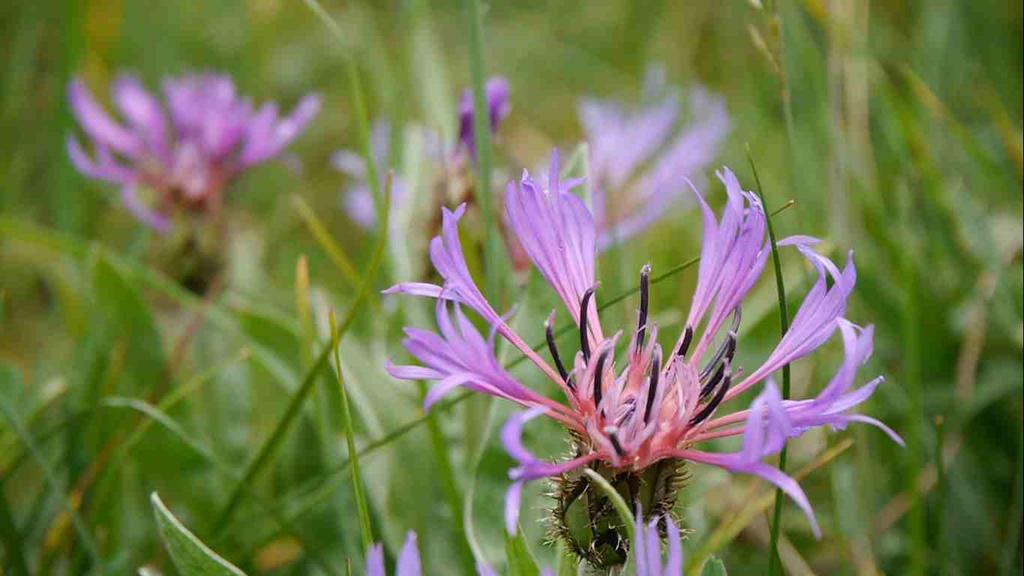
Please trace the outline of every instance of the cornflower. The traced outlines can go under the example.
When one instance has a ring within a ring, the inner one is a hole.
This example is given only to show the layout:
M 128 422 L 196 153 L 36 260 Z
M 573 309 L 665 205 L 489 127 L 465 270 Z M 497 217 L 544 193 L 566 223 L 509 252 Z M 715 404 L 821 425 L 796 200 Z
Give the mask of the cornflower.
M 135 76 L 122 74 L 114 82 L 112 88 L 114 103 L 124 121 L 117 120 L 106 112 L 80 79 L 70 82 L 68 93 L 72 112 L 92 146 L 91 155 L 73 134 L 68 136 L 67 147 L 72 163 L 85 176 L 121 186 L 121 202 L 140 221 L 160 231 L 168 231 L 174 213 L 184 210 L 194 212 L 217 211 L 222 203 L 225 189 L 245 170 L 276 157 L 298 136 L 320 109 L 320 98 L 314 94 L 304 97 L 289 116 L 280 117 L 276 103 L 269 102 L 256 109 L 251 101 L 238 95 L 231 79 L 227 76 L 210 74 L 188 75 L 164 80 L 162 100 L 147 90 Z M 154 195 L 151 205 L 140 198 L 140 189 L 146 189 Z
M 730 120 L 723 99 L 698 86 L 688 93 L 689 121 L 680 123 L 680 105 L 677 92 L 667 88 L 662 73 L 648 74 L 643 105 L 631 106 L 617 101 L 586 98 L 578 106 L 578 114 L 589 149 L 589 169 L 593 199 L 592 204 L 598 233 L 597 245 L 600 252 L 634 236 L 663 218 L 687 198 L 687 179 L 696 179 L 711 165 L 730 129 Z
M 438 332 L 409 327 L 402 345 L 421 365 L 387 365 L 395 379 L 435 381 L 425 398 L 425 410 L 456 388 L 466 388 L 512 401 L 528 409 L 513 416 L 502 431 L 502 443 L 517 464 L 508 474 L 513 482 L 506 496 L 506 529 L 516 531 L 523 483 L 553 477 L 557 487 L 552 530 L 595 567 L 621 564 L 628 544 L 608 500 L 601 500 L 579 469 L 587 465 L 602 474 L 630 501 L 638 502 L 652 518 L 670 513 L 683 480 L 685 462 L 696 462 L 763 478 L 785 492 L 805 514 L 816 536 L 820 533 L 809 502 L 797 482 L 762 459 L 781 451 L 787 440 L 819 426 L 841 428 L 853 421 L 876 425 L 901 444 L 899 436 L 875 418 L 849 412 L 873 394 L 882 377 L 855 388 L 856 373 L 872 353 L 873 330 L 844 319 L 847 302 L 857 279 L 851 252 L 843 269 L 813 249 L 820 241 L 808 236 L 792 236 L 777 243 L 798 250 L 817 271 L 817 279 L 805 296 L 788 330 L 762 364 L 745 375 L 734 365 L 743 300 L 761 276 L 771 251 L 764 208 L 756 195 L 742 189 L 735 175 L 726 168 L 717 174 L 728 196 L 719 219 L 694 187 L 703 216 L 703 240 L 697 283 L 684 328 L 669 349 L 660 346 L 657 326 L 649 320 L 650 265 L 640 269 L 640 301 L 635 324 L 627 329 L 628 347 L 619 352 L 624 330 L 607 336 L 597 313 L 595 267 L 597 228 L 591 212 L 570 190 L 580 182 L 560 182 L 557 151 L 552 158 L 546 189 L 525 174 L 518 184 L 510 183 L 506 196 L 506 219 L 529 258 L 564 303 L 578 329 L 579 349 L 567 363 L 555 343 L 553 311 L 544 326 L 551 364 L 533 350 L 484 297 L 470 275 L 458 235 L 458 223 L 466 207 L 443 211 L 442 232 L 430 243 L 430 258 L 443 283 L 402 283 L 385 291 L 435 298 Z M 838 331 L 842 336 L 845 358 L 830 382 L 813 399 L 783 400 L 769 375 L 819 349 Z M 571 457 L 555 463 L 534 456 L 521 442 L 524 424 L 542 414 L 558 422 L 570 432 Z M 524 385 L 501 366 L 493 350 L 498 334 L 514 346 L 560 389 L 564 402 L 549 398 Z M 743 437 L 739 452 L 708 452 L 699 445 L 727 437 Z M 748 408 L 720 415 L 738 396 L 760 384 L 761 390 Z M 462 310 L 473 310 L 492 328 L 485 339 Z M 580 507 L 588 529 L 580 530 Z

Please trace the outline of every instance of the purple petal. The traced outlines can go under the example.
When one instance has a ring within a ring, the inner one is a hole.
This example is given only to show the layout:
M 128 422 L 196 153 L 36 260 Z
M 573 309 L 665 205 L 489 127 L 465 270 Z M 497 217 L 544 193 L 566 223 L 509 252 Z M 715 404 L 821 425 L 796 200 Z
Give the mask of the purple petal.
M 417 547 L 417 537 L 414 531 L 408 532 L 406 540 L 399 557 L 396 572 L 398 576 L 420 576 L 422 571 L 419 553 Z
M 382 544 L 376 544 L 369 549 L 367 553 L 366 564 L 366 576 L 386 576 L 384 561 L 384 553 Z
M 500 124 L 509 113 L 511 108 L 509 101 L 509 83 L 504 77 L 492 77 L 487 82 L 485 88 L 488 110 L 489 126 L 492 134 L 498 131 Z M 475 157 L 474 106 L 472 90 L 467 89 L 462 94 L 459 106 L 459 148 L 463 148 L 471 157 Z
M 801 508 L 808 520 L 816 537 L 820 539 L 821 533 L 808 500 L 797 482 L 774 467 L 758 462 L 748 462 L 734 454 L 717 454 L 689 450 L 680 452 L 679 456 L 691 460 L 720 467 L 733 472 L 757 475 L 772 483 L 783 491 Z
M 70 83 L 68 89 L 70 105 L 73 113 L 84 131 L 97 143 L 121 153 L 130 156 L 135 156 L 140 152 L 141 146 L 139 139 L 135 134 L 112 119 L 95 100 L 82 81 L 76 79 Z
M 145 224 L 162 233 L 168 232 L 170 228 L 170 220 L 165 216 L 147 207 L 138 199 L 136 186 L 132 183 L 127 183 L 122 188 L 122 201 L 126 208 L 140 221 Z
M 595 227 L 591 214 L 579 198 L 558 190 L 557 153 L 553 153 L 549 181 L 556 189 L 542 190 L 527 176 L 519 185 L 510 184 L 506 196 L 506 216 L 510 226 L 523 248 L 544 277 L 559 295 L 578 325 L 580 318 L 580 306 L 583 294 L 594 285 Z M 588 314 L 594 328 L 593 335 L 596 341 L 602 340 L 596 309 L 592 302 L 593 307 Z
M 169 158 L 168 153 L 167 128 L 165 115 L 159 102 L 153 95 L 144 88 L 136 77 L 128 75 L 121 75 L 114 83 L 114 98 L 120 112 L 137 132 L 141 134 L 149 148 L 159 156 L 163 161 L 167 162 Z
M 515 481 L 509 488 L 506 493 L 505 500 L 505 508 L 504 512 L 506 532 L 510 535 L 515 535 L 518 531 L 518 519 L 521 506 L 521 501 L 523 481 Z

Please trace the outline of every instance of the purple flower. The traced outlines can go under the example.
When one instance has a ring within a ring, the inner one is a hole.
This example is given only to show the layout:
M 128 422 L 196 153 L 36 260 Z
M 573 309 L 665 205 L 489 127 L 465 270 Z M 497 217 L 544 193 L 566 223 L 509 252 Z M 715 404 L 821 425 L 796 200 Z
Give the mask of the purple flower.
M 560 179 L 557 152 L 553 157 L 546 188 L 525 175 L 506 195 L 506 219 L 531 260 L 562 300 L 579 329 L 579 351 L 565 362 L 554 342 L 553 312 L 545 327 L 553 366 L 538 356 L 484 298 L 467 269 L 456 227 L 465 207 L 443 213 L 443 233 L 432 241 L 431 258 L 443 284 L 407 283 L 394 286 L 386 292 L 437 298 L 439 333 L 410 328 L 404 347 L 422 366 L 388 366 L 394 378 L 435 381 L 427 405 L 459 386 L 510 400 L 529 409 L 511 419 L 501 434 L 505 447 L 518 464 L 509 474 L 513 482 L 507 497 L 506 527 L 516 527 L 522 484 L 528 480 L 556 476 L 594 461 L 617 472 L 639 472 L 662 460 L 689 460 L 762 477 L 782 489 L 802 508 L 817 533 L 811 506 L 796 481 L 761 460 L 779 451 L 786 441 L 811 428 L 861 422 L 877 425 L 899 442 L 898 436 L 876 420 L 848 412 L 870 396 L 881 379 L 855 389 L 856 372 L 871 354 L 872 328 L 859 328 L 843 317 L 856 277 L 851 257 L 843 269 L 813 250 L 817 240 L 800 235 L 785 239 L 779 245 L 794 247 L 817 269 L 818 277 L 793 318 L 792 326 L 763 364 L 744 377 L 733 367 L 743 300 L 762 274 L 770 251 L 764 210 L 757 196 L 742 189 L 734 174 L 726 169 L 718 174 L 728 196 L 720 219 L 694 189 L 703 212 L 704 236 L 697 284 L 684 329 L 670 349 L 663 350 L 657 339 L 657 326 L 648 322 L 650 265 L 640 272 L 640 301 L 636 324 L 628 328 L 629 345 L 616 369 L 616 343 L 624 336 L 622 331 L 605 337 L 595 303 L 596 224 L 590 212 Z M 762 383 L 785 364 L 807 356 L 825 343 L 838 328 L 844 340 L 845 361 L 817 399 L 783 401 L 769 383 L 747 409 L 716 417 L 720 409 L 740 393 Z M 461 306 L 475 311 L 498 334 L 515 346 L 561 389 L 565 403 L 538 395 L 509 375 L 495 358 L 493 342 L 484 339 L 462 315 Z M 533 456 L 520 442 L 524 423 L 542 414 L 562 423 L 579 439 L 575 459 L 551 464 Z M 717 438 L 742 436 L 743 446 L 737 453 L 712 453 L 696 449 L 697 444 Z M 450 318 L 448 306 L 455 306 L 455 323 Z
M 419 553 L 417 547 L 417 537 L 415 533 L 410 531 L 407 536 L 398 560 L 395 572 L 396 576 L 420 576 L 422 571 Z M 383 546 L 377 543 L 368 552 L 365 576 L 386 576 Z
M 492 133 L 496 133 L 501 122 L 510 113 L 511 107 L 509 99 L 509 83 L 504 77 L 491 77 L 487 82 L 485 87 L 488 110 L 489 125 Z M 459 139 L 456 152 L 465 152 L 471 158 L 475 157 L 474 111 L 473 91 L 468 89 L 463 92 L 459 105 Z
M 75 136 L 68 136 L 67 145 L 71 161 L 80 172 L 88 177 L 120 185 L 124 204 L 139 220 L 159 230 L 168 229 L 170 213 L 176 209 L 215 210 L 221 203 L 224 189 L 244 170 L 278 156 L 320 110 L 320 98 L 314 95 L 303 98 L 290 115 L 280 118 L 276 103 L 267 103 L 258 108 L 237 94 L 230 77 L 204 74 L 167 79 L 164 83 L 162 100 L 145 89 L 134 76 L 120 75 L 112 85 L 114 103 L 122 119 L 118 120 L 109 115 L 80 80 L 73 81 L 68 88 L 72 112 L 91 144 L 92 153 L 88 152 Z M 137 196 L 140 188 L 150 189 L 156 196 L 155 205 L 149 207 Z
M 332 165 L 339 171 L 351 178 L 353 182 L 343 193 L 343 206 L 350 219 L 365 230 L 373 228 L 376 222 L 376 211 L 372 190 L 369 184 L 366 163 L 362 154 L 349 150 L 338 150 L 331 158 Z M 379 121 L 374 123 L 371 135 L 371 147 L 380 178 L 380 190 L 385 190 L 386 170 L 390 156 L 390 126 L 387 122 Z M 406 193 L 406 182 L 396 174 L 392 180 L 391 201 L 393 207 Z
M 600 250 L 633 236 L 670 212 L 672 205 L 686 196 L 686 179 L 697 179 L 714 159 L 731 125 L 722 99 L 699 88 L 691 91 L 689 97 L 691 122 L 678 130 L 679 105 L 676 93 L 667 93 L 661 82 L 655 82 L 656 101 L 641 107 L 628 107 L 613 101 L 586 99 L 579 104 L 579 116 L 590 150 L 590 174 L 593 190 L 593 202 Z
M 683 576 L 683 554 L 680 531 L 672 519 L 667 516 L 663 518 L 654 518 L 645 523 L 642 513 L 638 506 L 634 524 L 635 532 L 633 555 L 636 576 Z M 661 541 L 657 525 L 660 521 L 665 521 L 668 547 L 668 557 L 664 565 L 662 564 Z

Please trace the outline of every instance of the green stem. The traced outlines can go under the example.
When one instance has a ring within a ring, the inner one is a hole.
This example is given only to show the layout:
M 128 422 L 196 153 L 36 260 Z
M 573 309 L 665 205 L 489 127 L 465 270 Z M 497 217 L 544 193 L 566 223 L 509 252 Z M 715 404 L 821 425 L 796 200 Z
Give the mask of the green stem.
M 770 214 L 765 212 L 766 223 L 771 247 L 773 264 L 779 307 L 781 337 L 785 336 L 789 328 L 789 318 L 785 287 L 775 233 Z M 776 492 L 770 534 L 768 575 L 772 576 L 778 567 L 781 572 L 781 561 L 778 554 L 778 539 L 782 530 L 781 523 L 781 514 L 783 494 L 780 488 Z M 789 364 L 782 366 L 782 397 L 784 401 L 789 398 L 791 377 Z M 748 148 L 747 155 L 761 202 L 765 204 L 765 199 L 762 186 L 753 160 Z M 785 471 L 787 456 L 787 447 L 784 445 L 780 453 L 778 467 L 780 471 Z
M 333 310 L 330 314 L 330 324 L 332 339 L 333 358 L 335 365 L 344 429 L 349 457 L 350 468 L 363 545 L 363 550 L 369 550 L 373 545 L 374 541 L 368 506 L 366 501 L 364 484 L 362 479 L 358 453 L 355 442 L 355 433 L 340 359 L 338 335 L 334 313 Z
M 350 52 L 347 56 L 346 70 L 348 77 L 357 130 L 366 167 L 367 178 L 373 196 L 375 209 L 381 229 L 386 228 L 385 213 L 378 168 L 374 157 L 371 136 L 370 125 L 359 70 L 354 56 Z M 307 6 L 324 24 L 343 48 L 347 43 L 345 35 L 337 23 L 317 0 L 304 0 Z
M 442 429 L 435 414 L 431 412 L 425 415 L 426 422 L 434 455 L 438 466 L 442 490 L 446 499 L 454 523 L 453 530 L 457 545 L 463 573 L 472 574 L 475 570 L 475 559 L 466 539 L 462 499 Z M 426 384 L 421 382 L 421 396 L 425 397 L 427 390 Z
M 485 69 L 483 49 L 483 27 L 480 0 L 465 0 L 467 24 L 469 32 L 470 58 L 470 67 L 474 105 L 473 110 L 473 127 L 477 166 L 476 194 L 479 202 L 484 233 L 485 275 L 485 295 L 495 301 L 499 301 L 500 280 L 499 267 L 502 259 L 497 231 L 494 220 L 491 186 L 492 169 L 490 121 L 485 89 Z
M 226 526 L 239 505 L 248 485 L 269 463 L 278 446 L 298 415 L 306 399 L 314 387 L 321 369 L 327 364 L 333 345 L 329 343 L 320 353 L 306 374 L 298 389 L 292 397 L 283 415 L 246 470 L 241 479 L 235 486 L 224 509 L 219 515 L 214 528 L 214 536 L 218 535 Z M 362 307 L 362 302 L 368 297 L 371 286 L 385 254 L 387 245 L 388 226 L 381 226 L 381 234 L 355 297 L 349 307 L 338 331 L 331 336 L 340 340 L 351 326 Z M 390 198 L 386 195 L 384 205 L 384 213 L 385 221 L 390 211 Z M 391 177 L 389 173 L 387 189 L 391 189 Z
M 613 505 L 625 527 L 631 542 L 635 542 L 636 535 L 635 534 L 633 512 L 630 511 L 629 507 L 620 493 L 603 476 L 593 469 L 586 467 L 583 472 L 589 479 L 601 488 L 605 495 Z
M 0 409 L 11 428 L 24 445 L 26 450 L 42 472 L 46 487 L 55 494 L 78 537 L 79 541 L 89 558 L 93 568 L 97 573 L 102 572 L 102 561 L 94 540 L 88 530 L 84 521 L 68 495 L 61 488 L 60 483 L 54 471 L 46 461 L 28 430 L 24 427 L 17 414 L 6 404 L 0 401 Z

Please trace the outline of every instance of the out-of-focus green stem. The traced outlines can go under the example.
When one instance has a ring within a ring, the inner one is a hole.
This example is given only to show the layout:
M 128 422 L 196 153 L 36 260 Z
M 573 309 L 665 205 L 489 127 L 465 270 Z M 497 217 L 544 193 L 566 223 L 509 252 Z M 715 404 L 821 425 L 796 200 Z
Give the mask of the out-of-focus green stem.
M 442 490 L 446 499 L 452 518 L 453 524 L 452 531 L 457 541 L 456 546 L 458 550 L 463 573 L 472 574 L 475 570 L 475 559 L 466 539 L 462 499 L 445 439 L 437 417 L 432 414 L 426 414 L 425 418 L 435 459 L 439 469 Z M 421 383 L 421 396 L 425 397 L 427 389 L 425 384 Z
M 366 500 L 364 483 L 362 479 L 358 451 L 356 447 L 352 418 L 340 360 L 338 335 L 335 315 L 333 310 L 330 314 L 330 325 L 332 337 L 332 351 L 336 372 L 343 421 L 354 495 L 360 527 L 360 531 L 364 550 L 369 550 L 373 545 L 374 540 L 368 506 Z
M 907 473 L 908 489 L 911 496 L 911 507 L 908 517 L 911 540 L 911 558 L 909 574 L 918 576 L 926 573 L 927 551 L 925 528 L 925 515 L 919 485 L 919 479 L 923 465 L 922 451 L 923 435 L 922 427 L 923 405 L 920 370 L 920 339 L 917 303 L 916 255 L 921 253 L 913 249 L 913 236 L 906 238 L 900 264 L 901 285 L 904 289 L 904 296 L 901 332 L 903 356 L 903 377 L 909 400 L 907 449 L 909 469 Z M 911 208 L 913 202 L 909 186 L 904 186 L 899 201 L 900 221 L 906 223 L 907 234 L 913 234 Z
M 348 77 L 357 130 L 365 163 L 368 182 L 373 196 L 377 220 L 382 228 L 386 226 L 383 219 L 384 205 L 378 168 L 373 153 L 369 122 L 362 85 L 361 79 L 355 58 L 349 53 L 346 58 L 346 69 Z M 337 23 L 317 0 L 303 0 L 306 4 L 324 24 L 342 47 L 347 45 L 344 34 Z
M 479 202 L 484 233 L 485 277 L 485 295 L 495 301 L 500 301 L 500 270 L 501 258 L 499 240 L 494 220 L 491 186 L 492 168 L 490 123 L 489 112 L 485 90 L 485 70 L 483 49 L 483 27 L 480 0 L 465 0 L 465 10 L 469 35 L 470 65 L 474 106 L 473 125 L 477 165 L 476 196 Z
M 781 335 L 784 337 L 789 328 L 789 318 L 785 287 L 777 245 L 777 241 L 770 214 L 765 210 L 765 215 L 771 248 L 779 306 Z M 781 528 L 781 512 L 783 497 L 782 490 L 777 488 L 771 526 L 768 571 L 769 576 L 773 575 L 777 566 L 781 571 L 781 562 L 779 558 L 777 546 Z M 789 398 L 791 377 L 789 364 L 782 366 L 782 396 L 784 401 Z M 748 147 L 747 154 L 759 196 L 764 206 L 765 202 L 763 189 L 753 160 Z M 787 456 L 787 449 L 784 444 L 780 454 L 778 467 L 780 471 L 785 471 Z

